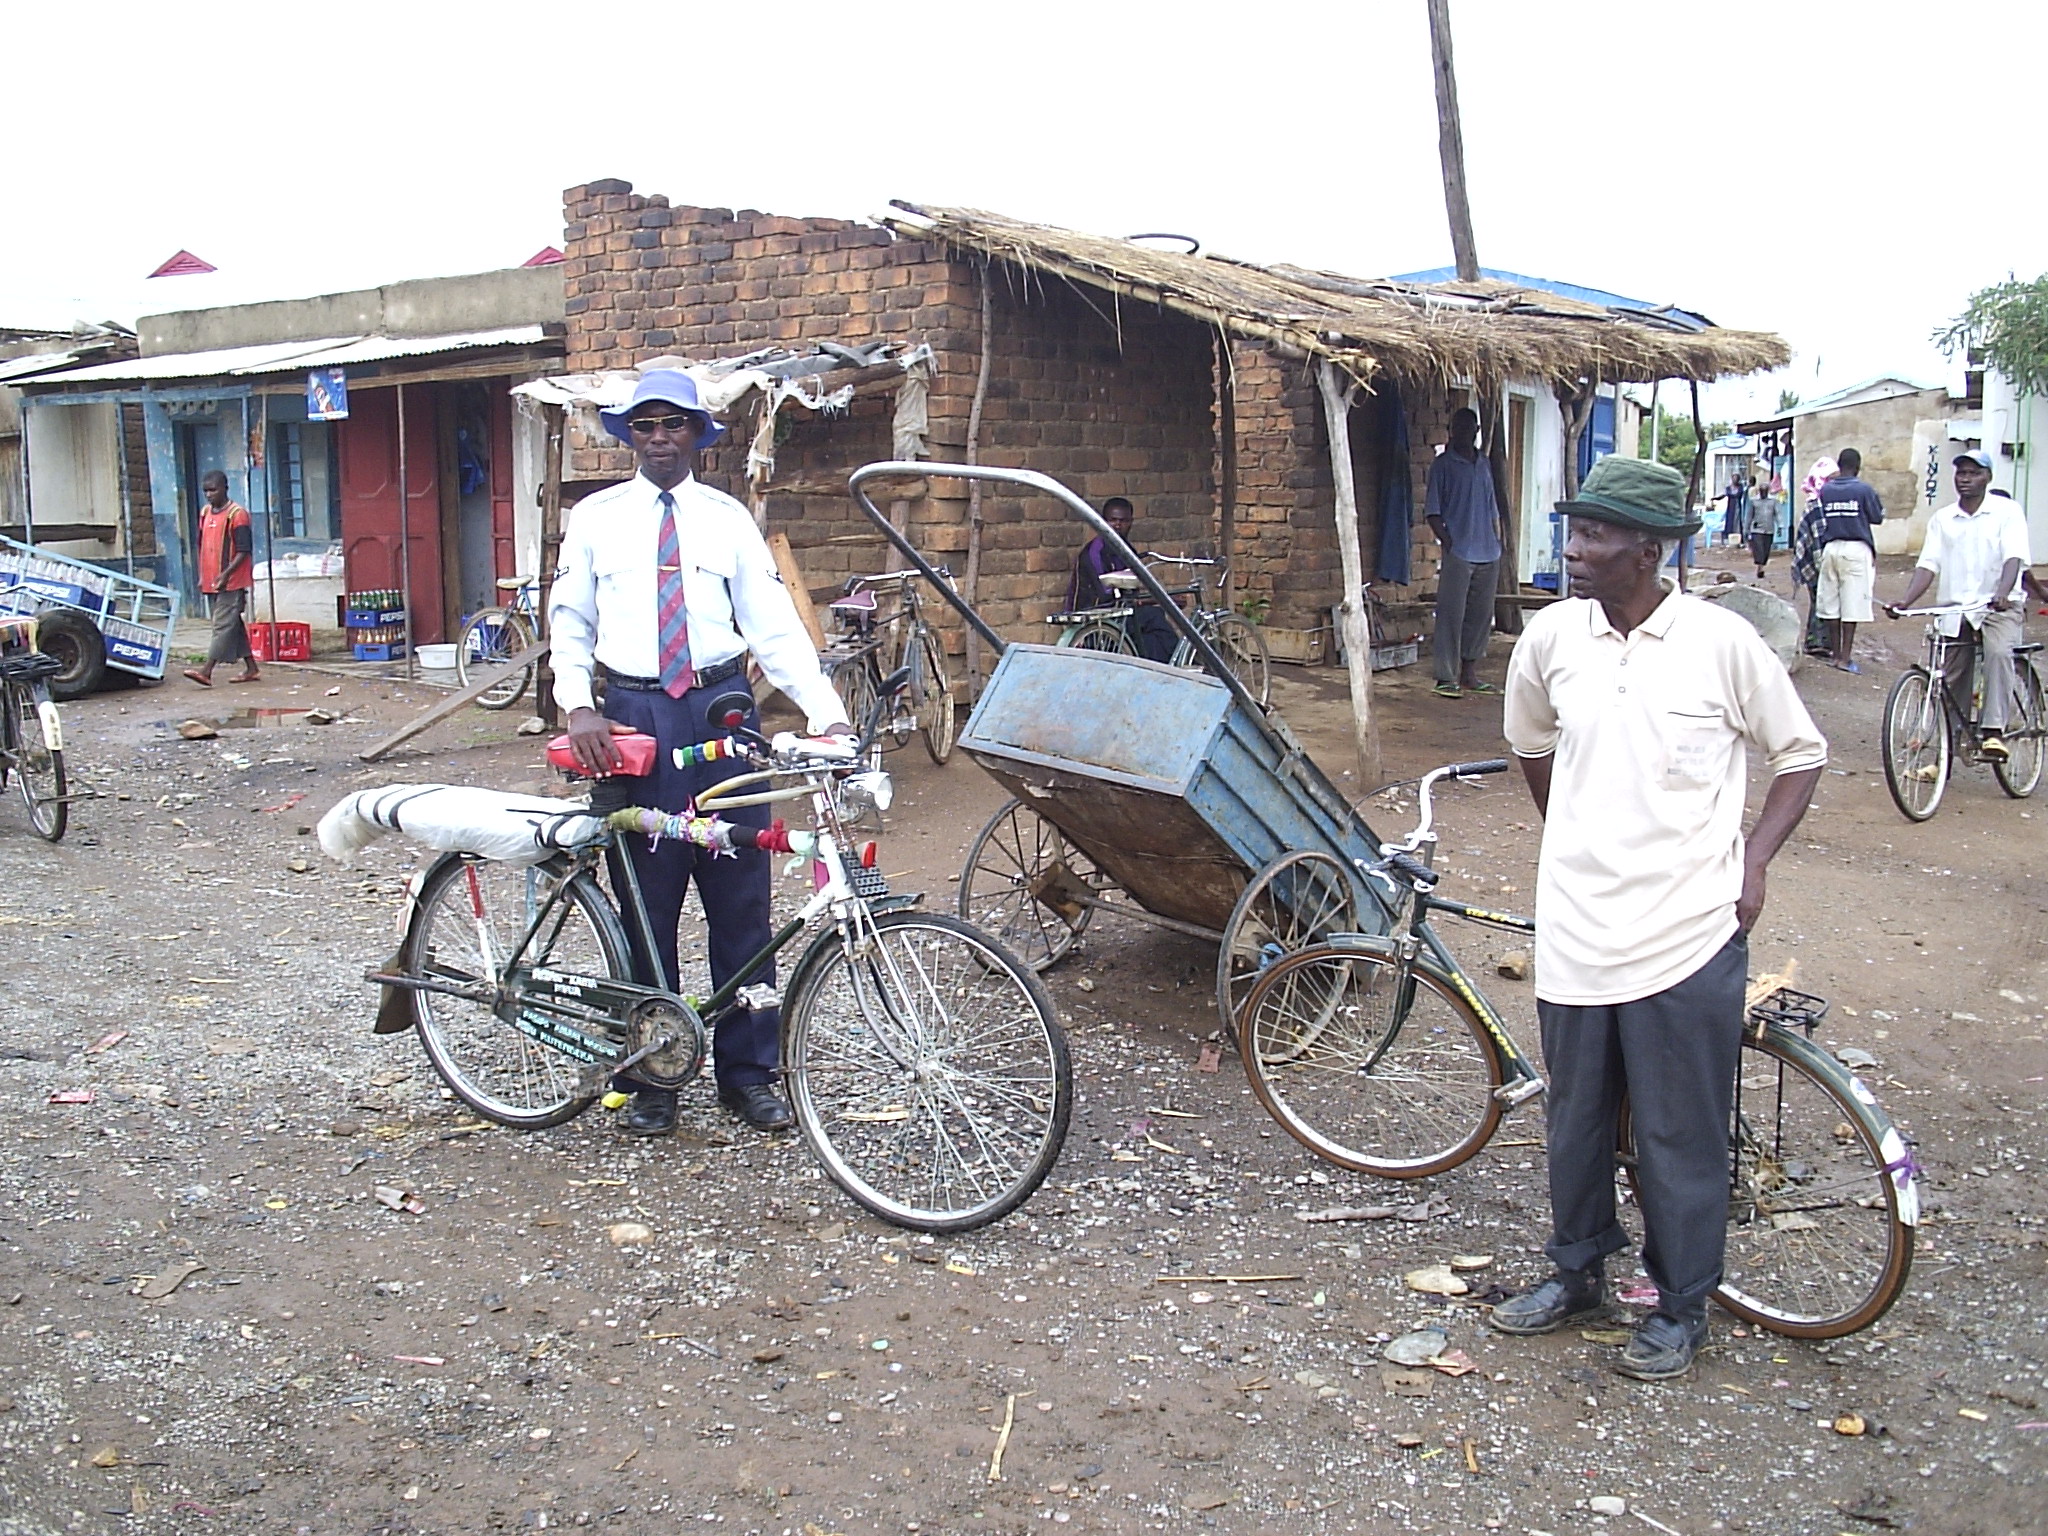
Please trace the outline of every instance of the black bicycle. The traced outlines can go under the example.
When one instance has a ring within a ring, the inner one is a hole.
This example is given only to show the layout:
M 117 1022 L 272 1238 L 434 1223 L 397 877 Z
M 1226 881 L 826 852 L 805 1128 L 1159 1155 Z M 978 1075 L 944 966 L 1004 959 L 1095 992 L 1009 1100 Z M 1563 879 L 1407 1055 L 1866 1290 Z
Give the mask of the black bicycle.
M 1423 1177 L 1460 1166 L 1484 1148 L 1508 1111 L 1541 1094 L 1547 1085 L 1428 921 L 1434 913 L 1529 936 L 1533 920 L 1437 896 L 1432 790 L 1439 781 L 1505 772 L 1506 761 L 1491 760 L 1439 768 L 1420 780 L 1418 828 L 1363 868 L 1408 920 L 1388 936 L 1344 935 L 1273 957 L 1252 986 L 1239 1021 L 1239 1048 L 1253 1092 L 1285 1129 L 1316 1153 L 1351 1170 L 1397 1178 Z M 1733 1314 L 1769 1330 L 1804 1338 L 1836 1337 L 1869 1326 L 1888 1309 L 1906 1284 L 1918 1214 L 1916 1163 L 1869 1088 L 1810 1038 L 1829 1005 L 1811 995 L 1780 989 L 1751 1000 L 1729 1132 L 1730 1184 L 1726 1270 L 1715 1298 Z M 1634 1147 L 1625 1105 L 1617 1131 L 1619 1177 L 1632 1186 Z
M 1939 805 L 1958 758 L 1967 763 L 1989 762 L 2001 788 L 2010 798 L 2030 797 L 2041 780 L 2048 734 L 2048 705 L 2035 659 L 2042 647 L 2039 642 L 2024 643 L 2014 649 L 2016 710 L 2001 735 L 2006 751 L 2002 757 L 1983 752 L 1985 732 L 1980 723 L 1986 680 L 1981 647 L 1970 633 L 1947 636 L 1936 622 L 1927 627 L 1925 661 L 1909 666 L 1893 684 L 1884 707 L 1881 746 L 1887 786 L 1900 812 L 1915 822 L 1931 819 Z M 1953 604 L 1917 609 L 1886 609 L 1896 617 L 1958 617 L 1972 627 L 1987 610 L 1982 606 Z M 1946 681 L 1949 661 L 1959 648 L 1973 653 L 1969 696 L 1959 698 Z
M 38 836 L 55 844 L 67 830 L 69 801 L 61 718 L 50 693 L 50 680 L 63 670 L 62 660 L 37 650 L 36 620 L 30 616 L 0 616 L 0 790 L 12 778 L 26 807 L 31 824 Z

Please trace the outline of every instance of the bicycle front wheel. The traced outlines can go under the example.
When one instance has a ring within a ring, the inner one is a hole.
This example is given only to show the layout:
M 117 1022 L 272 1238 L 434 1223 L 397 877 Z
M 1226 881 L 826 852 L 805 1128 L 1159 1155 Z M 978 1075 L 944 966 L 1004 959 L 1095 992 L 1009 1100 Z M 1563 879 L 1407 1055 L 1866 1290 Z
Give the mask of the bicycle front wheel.
M 1715 1298 L 1734 1315 L 1773 1332 L 1801 1338 L 1834 1338 L 1864 1329 L 1884 1314 L 1905 1287 L 1919 1202 L 1904 1141 L 1861 1083 L 1810 1042 L 1781 1030 L 1744 1038 L 1730 1135 L 1731 1185 L 1724 1278 Z
M 2038 673 L 2023 657 L 2016 660 L 2019 673 L 2016 683 L 2016 713 L 2005 736 L 2009 754 L 2005 761 L 1994 761 L 1994 773 L 2003 791 L 2012 798 L 2026 798 L 2034 792 L 2042 776 L 2044 752 L 2044 730 L 2048 730 L 2048 708 L 2044 708 L 2043 687 Z
M 1260 1102 L 1291 1135 L 1318 1155 L 1353 1171 L 1398 1178 L 1422 1177 L 1456 1167 L 1471 1158 L 1489 1139 L 1500 1122 L 1503 1067 L 1486 1025 L 1448 977 L 1423 962 L 1405 967 L 1384 943 L 1356 941 L 1301 949 L 1270 964 L 1254 985 L 1238 1018 L 1239 1048 L 1248 1079 Z
M 534 664 L 519 659 L 535 645 L 534 636 L 523 615 L 503 607 L 491 607 L 472 615 L 463 625 L 457 640 L 456 661 L 459 681 L 465 688 L 489 678 L 496 680 L 474 702 L 486 710 L 505 710 L 525 694 L 533 678 Z
M 1246 691 L 1263 707 L 1269 702 L 1270 678 L 1270 658 L 1264 639 L 1257 626 L 1238 614 L 1226 613 L 1200 621 L 1202 632 Z M 1192 645 L 1182 639 L 1172 659 L 1174 665 L 1193 668 L 1201 665 Z
M 1923 667 L 1913 666 L 1901 674 L 1890 691 L 1884 708 L 1881 747 L 1887 785 L 1900 812 L 1917 823 L 1932 818 L 1942 797 L 1950 771 L 1951 743 L 1941 689 Z
M 476 995 L 426 989 L 412 992 L 413 1018 L 423 1047 L 439 1076 L 464 1103 L 494 1123 L 529 1129 L 561 1124 L 587 1108 L 602 1087 L 590 1071 L 596 1060 L 545 1014 L 519 1005 L 517 979 L 541 966 L 575 975 L 631 980 L 630 948 L 609 903 L 590 873 L 575 873 L 508 977 L 505 967 L 515 948 L 568 874 L 563 860 L 527 868 L 447 854 L 430 868 L 421 886 L 400 962 L 403 974 Z
M 8 734 L 13 745 L 16 783 L 36 835 L 52 843 L 62 840 L 68 825 L 68 782 L 61 742 L 61 726 L 55 724 L 55 709 L 44 686 L 38 684 L 31 688 L 9 686 L 6 690 L 6 707 L 13 717 Z
M 1059 1155 L 1072 1109 L 1069 1053 L 1052 1004 L 1035 975 L 971 924 L 935 914 L 899 913 L 882 916 L 850 940 L 835 931 L 812 945 L 791 981 L 785 1007 L 785 1076 L 793 1111 L 807 1143 L 830 1177 L 860 1205 L 896 1225 L 937 1234 L 977 1229 L 1017 1209 L 1043 1181 Z
M 955 701 L 943 649 L 935 632 L 919 628 L 916 644 L 920 647 L 923 697 L 919 705 L 920 728 L 926 751 L 935 764 L 943 765 L 949 759 L 955 740 Z

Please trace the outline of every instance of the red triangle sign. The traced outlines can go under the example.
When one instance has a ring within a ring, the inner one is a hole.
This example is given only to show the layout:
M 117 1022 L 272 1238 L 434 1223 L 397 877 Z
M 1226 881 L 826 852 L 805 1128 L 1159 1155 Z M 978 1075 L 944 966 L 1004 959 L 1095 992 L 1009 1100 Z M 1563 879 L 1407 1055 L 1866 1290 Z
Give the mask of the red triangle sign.
M 148 275 L 152 278 L 176 275 L 190 275 L 216 272 L 218 268 L 185 250 L 181 249 Z
M 526 268 L 535 268 L 564 263 L 565 258 L 564 253 L 556 247 L 550 245 L 544 247 L 521 265 Z

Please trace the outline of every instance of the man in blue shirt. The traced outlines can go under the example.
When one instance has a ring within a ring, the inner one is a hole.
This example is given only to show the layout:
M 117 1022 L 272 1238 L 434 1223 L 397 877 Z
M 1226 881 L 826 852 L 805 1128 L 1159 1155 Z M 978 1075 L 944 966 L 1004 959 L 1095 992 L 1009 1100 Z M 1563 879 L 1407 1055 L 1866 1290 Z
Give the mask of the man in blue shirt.
M 1884 512 L 1876 490 L 1860 479 L 1860 451 L 1846 447 L 1837 456 L 1837 473 L 1821 485 L 1818 492 L 1820 523 L 1817 536 L 1820 544 L 1814 611 L 1816 617 L 1831 624 L 1832 660 L 1836 667 L 1853 673 L 1861 670 L 1851 658 L 1856 625 L 1872 621 L 1875 560 L 1873 525 L 1883 522 Z
M 1478 418 L 1473 410 L 1462 407 L 1452 414 L 1447 446 L 1432 464 L 1427 480 L 1425 514 L 1441 549 L 1433 644 L 1435 693 L 1446 698 L 1461 698 L 1465 692 L 1496 694 L 1501 690 L 1479 678 L 1476 664 L 1485 657 L 1492 625 L 1497 573 L 1503 550 L 1504 523 L 1495 495 L 1491 463 L 1477 450 Z

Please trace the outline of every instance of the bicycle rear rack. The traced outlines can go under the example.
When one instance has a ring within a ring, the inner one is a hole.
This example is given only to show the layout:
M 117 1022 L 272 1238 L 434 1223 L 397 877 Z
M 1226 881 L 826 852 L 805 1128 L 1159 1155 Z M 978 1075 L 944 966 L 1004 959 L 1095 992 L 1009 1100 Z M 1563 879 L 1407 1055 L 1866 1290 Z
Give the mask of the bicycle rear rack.
M 1809 1035 L 1825 1016 L 1830 1006 L 1828 1000 L 1789 988 L 1780 988 L 1748 1009 L 1748 1021 L 1758 1031 L 1773 1023 L 1787 1029 L 1799 1029 Z

